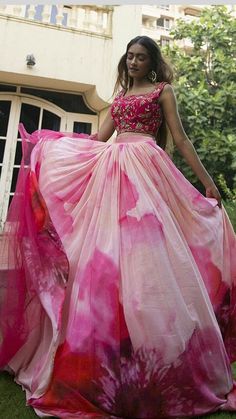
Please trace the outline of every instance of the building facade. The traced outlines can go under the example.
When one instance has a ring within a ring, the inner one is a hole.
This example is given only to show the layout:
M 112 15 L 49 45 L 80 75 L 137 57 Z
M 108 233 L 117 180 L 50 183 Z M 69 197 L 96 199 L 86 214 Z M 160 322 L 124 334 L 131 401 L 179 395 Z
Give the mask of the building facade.
M 194 18 L 199 15 L 201 7 L 197 6 L 165 5 L 122 5 L 118 6 L 84 5 L 2 5 L 0 7 L 0 45 L 1 55 L 0 78 L 0 225 L 3 226 L 11 199 L 14 194 L 21 158 L 21 141 L 18 131 L 18 126 L 21 121 L 28 132 L 43 128 L 72 132 L 80 132 L 93 133 L 97 131 L 107 111 L 111 99 L 116 76 L 116 70 L 119 58 L 125 51 L 127 42 L 132 38 L 141 34 L 150 36 L 162 45 L 171 42 L 170 31 L 178 18 L 182 17 L 188 19 Z

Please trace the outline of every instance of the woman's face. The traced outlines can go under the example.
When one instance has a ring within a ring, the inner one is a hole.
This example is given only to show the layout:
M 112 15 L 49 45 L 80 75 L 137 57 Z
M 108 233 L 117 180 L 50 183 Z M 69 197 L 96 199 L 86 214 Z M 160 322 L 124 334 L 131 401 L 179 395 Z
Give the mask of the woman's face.
M 146 48 L 143 46 L 139 44 L 133 44 L 128 50 L 127 54 L 126 63 L 128 71 L 129 76 L 133 78 L 141 79 L 145 77 L 149 72 L 151 68 L 151 59 Z

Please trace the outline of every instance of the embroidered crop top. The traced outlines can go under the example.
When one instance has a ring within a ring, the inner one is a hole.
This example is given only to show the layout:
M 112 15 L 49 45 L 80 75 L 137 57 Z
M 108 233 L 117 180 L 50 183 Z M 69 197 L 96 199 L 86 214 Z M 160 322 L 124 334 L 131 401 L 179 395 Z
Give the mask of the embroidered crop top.
M 111 115 L 114 122 L 115 130 L 116 128 L 118 134 L 125 132 L 135 132 L 154 135 L 155 136 L 162 122 L 163 116 L 161 107 L 158 101 L 158 99 L 166 83 L 167 82 L 162 82 L 151 92 L 145 94 L 125 96 L 125 92 L 123 89 L 115 98 L 111 107 Z

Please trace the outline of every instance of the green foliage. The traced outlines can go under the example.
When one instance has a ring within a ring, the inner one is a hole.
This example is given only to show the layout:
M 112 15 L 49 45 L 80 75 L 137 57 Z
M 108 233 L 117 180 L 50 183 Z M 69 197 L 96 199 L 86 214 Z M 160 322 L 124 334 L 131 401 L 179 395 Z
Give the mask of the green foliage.
M 221 173 L 218 177 L 218 182 L 221 188 L 224 193 L 225 197 L 230 201 L 236 205 L 236 189 L 230 190 L 230 188 L 228 187 L 223 175 Z
M 236 233 L 236 188 L 232 189 L 232 190 L 228 187 L 223 175 L 221 174 L 220 174 L 217 179 L 221 189 L 222 190 L 225 197 L 226 197 L 226 201 L 223 201 L 224 206 L 235 231 Z M 236 371 L 236 363 L 235 365 L 235 373 Z
M 214 6 L 203 9 L 200 18 L 190 23 L 180 20 L 172 33 L 175 45 L 166 48 L 165 52 L 172 63 L 176 74 L 175 88 L 181 119 L 186 132 L 193 143 L 203 163 L 218 185 L 224 196 L 224 192 L 219 181 L 219 175 L 223 176 L 230 190 L 236 187 L 236 146 L 235 119 L 236 72 L 235 68 L 236 45 L 235 41 L 236 29 L 236 20 L 227 10 L 226 6 Z M 175 151 L 173 160 L 187 178 L 200 189 L 202 188 L 198 181 L 180 155 Z M 176 41 L 182 41 L 182 47 L 177 46 Z M 192 48 L 186 47 L 191 40 Z
M 236 201 L 227 201 L 223 202 L 225 209 L 228 215 L 234 229 L 234 230 L 236 234 Z

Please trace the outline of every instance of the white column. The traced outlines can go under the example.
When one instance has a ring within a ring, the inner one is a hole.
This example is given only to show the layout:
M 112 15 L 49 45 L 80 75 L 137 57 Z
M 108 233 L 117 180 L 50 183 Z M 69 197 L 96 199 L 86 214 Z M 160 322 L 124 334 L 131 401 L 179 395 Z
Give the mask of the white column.
M 17 4 L 13 6 L 13 10 L 14 16 L 21 16 L 22 7 L 21 5 L 17 5 Z
M 28 10 L 28 18 L 33 20 L 34 19 L 36 10 L 34 5 L 31 4 Z
M 82 30 L 84 26 L 85 12 L 84 8 L 85 7 L 77 6 L 77 28 Z
M 64 19 L 63 10 L 63 5 L 58 5 L 56 6 L 57 8 L 56 23 L 58 25 L 62 25 L 63 17 Z
M 94 32 L 98 31 L 97 30 L 97 12 L 96 8 L 93 7 L 90 11 L 89 20 L 89 30 L 93 31 Z
M 70 17 L 69 20 L 69 26 L 73 27 L 77 27 L 77 19 L 78 7 L 75 5 L 72 6 Z
M 97 26 L 98 32 L 102 32 L 104 31 L 103 24 L 104 13 L 103 9 L 98 8 L 97 11 Z
M 112 33 L 112 15 L 113 11 L 112 10 L 108 10 L 107 15 L 107 26 L 105 31 L 106 35 L 111 35 Z
M 5 14 L 6 10 L 5 11 L 6 7 L 6 4 L 0 4 L 0 14 Z
M 90 25 L 90 7 L 88 6 L 84 6 L 85 13 L 83 25 L 85 27 L 83 28 L 88 30 Z
M 51 6 L 47 5 L 44 5 L 42 15 L 42 22 L 45 23 L 50 23 L 51 11 Z

